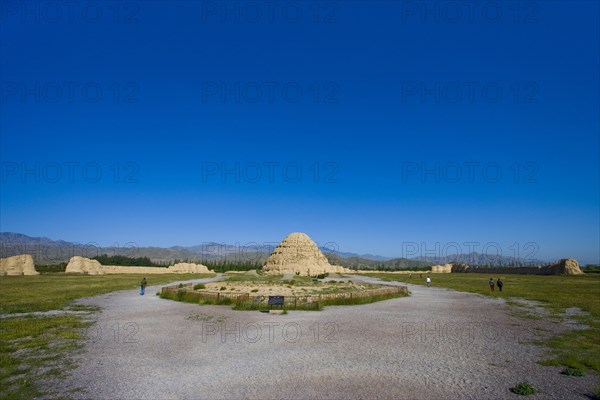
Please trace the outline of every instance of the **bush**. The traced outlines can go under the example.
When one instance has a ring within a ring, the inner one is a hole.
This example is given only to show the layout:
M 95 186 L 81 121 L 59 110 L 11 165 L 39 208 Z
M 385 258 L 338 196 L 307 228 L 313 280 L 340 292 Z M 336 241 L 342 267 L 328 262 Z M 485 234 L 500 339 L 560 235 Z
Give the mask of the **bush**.
M 192 288 L 195 290 L 204 289 L 206 288 L 204 284 L 200 283 L 202 284 L 197 284 Z
M 578 368 L 568 367 L 562 371 L 562 374 L 572 376 L 580 377 L 585 375 L 584 371 Z
M 221 292 L 222 291 L 226 290 L 226 288 L 227 287 L 223 286 L 221 287 L 220 288 Z
M 256 293 L 254 292 L 258 292 L 258 289 L 252 289 L 251 292 Z
M 183 295 L 181 297 L 180 301 L 190 303 L 198 303 L 200 299 L 199 294 L 194 292 L 184 291 Z
M 520 383 L 519 383 L 514 387 L 509 390 L 514 393 L 520 395 L 526 396 L 531 395 L 536 393 L 537 391 L 534 386 L 525 381 Z

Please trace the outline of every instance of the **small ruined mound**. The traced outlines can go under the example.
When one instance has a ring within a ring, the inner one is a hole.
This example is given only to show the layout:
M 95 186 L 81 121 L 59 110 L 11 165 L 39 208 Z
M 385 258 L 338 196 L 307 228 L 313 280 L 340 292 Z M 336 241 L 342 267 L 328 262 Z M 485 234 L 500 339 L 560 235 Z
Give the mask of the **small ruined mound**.
M 462 263 L 454 263 L 453 262 L 451 271 L 454 272 L 459 272 L 461 273 L 468 272 L 469 268 L 471 267 L 466 264 Z
M 435 265 L 431 267 L 431 272 L 434 273 L 445 273 L 468 272 L 466 271 L 470 268 L 468 265 L 459 263 L 447 263 L 443 265 Z
M 64 273 L 96 275 L 101 275 L 105 273 L 100 263 L 96 260 L 91 259 L 79 256 L 75 256 L 70 259 Z
M 96 260 L 78 256 L 74 256 L 70 260 L 66 268 L 65 273 L 94 275 L 113 274 L 156 274 L 179 273 L 213 273 L 205 265 L 192 263 L 178 263 L 167 268 L 161 267 L 116 266 L 103 266 Z
M 577 260 L 569 258 L 565 259 L 562 259 L 558 262 L 549 266 L 549 267 L 555 275 L 580 275 L 585 274 L 580 268 Z
M 339 266 L 332 266 L 313 240 L 306 234 L 297 232 L 289 235 L 281 241 L 268 258 L 262 269 L 265 274 L 275 275 L 294 274 L 306 276 L 311 276 L 326 273 L 340 273 L 349 272 L 346 268 Z
M 451 264 L 445 264 L 443 265 L 435 265 L 431 267 L 431 272 L 434 273 L 451 273 L 453 268 L 453 265 Z
M 32 256 L 28 254 L 23 254 L 10 257 L 0 259 L 0 275 L 37 275 L 40 273 L 35 270 L 35 268 Z
M 168 267 L 167 269 L 169 273 L 211 273 L 214 271 L 209 270 L 206 266 L 202 264 L 190 263 L 185 263 L 181 262 L 183 263 L 178 263 Z

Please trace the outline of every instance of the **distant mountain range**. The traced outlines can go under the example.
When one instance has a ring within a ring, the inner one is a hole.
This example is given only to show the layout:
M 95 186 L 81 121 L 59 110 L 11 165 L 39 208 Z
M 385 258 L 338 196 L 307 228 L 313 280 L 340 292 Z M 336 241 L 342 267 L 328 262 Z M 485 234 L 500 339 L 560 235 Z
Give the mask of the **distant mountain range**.
M 226 260 L 230 262 L 243 261 L 250 261 L 256 263 L 263 263 L 273 250 L 273 245 L 267 246 L 252 245 L 244 246 L 210 242 L 190 247 L 174 246 L 166 248 L 160 247 L 138 247 L 133 244 L 120 247 L 101 247 L 92 243 L 84 244 L 55 240 L 44 237 L 31 237 L 20 233 L 0 232 L 0 258 L 20 254 L 31 254 L 37 264 L 55 264 L 68 261 L 71 257 L 76 255 L 92 258 L 103 254 L 114 255 L 122 255 L 130 257 L 149 257 L 153 262 L 169 264 L 177 260 L 200 261 L 209 261 Z M 391 258 L 368 254 L 359 255 L 355 253 L 334 251 L 326 248 L 322 248 L 323 253 L 328 257 L 330 263 L 356 269 L 372 269 L 383 268 L 392 270 L 397 269 L 418 268 L 451 262 L 485 266 L 502 266 L 541 265 L 546 263 L 540 260 L 530 260 L 526 262 L 512 257 L 474 253 L 453 255 L 446 257 Z

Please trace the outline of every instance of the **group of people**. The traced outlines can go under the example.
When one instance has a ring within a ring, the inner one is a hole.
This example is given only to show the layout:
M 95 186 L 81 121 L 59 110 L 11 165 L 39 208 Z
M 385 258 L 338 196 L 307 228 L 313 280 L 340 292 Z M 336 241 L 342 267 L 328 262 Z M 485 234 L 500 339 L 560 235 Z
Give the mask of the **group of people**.
M 491 291 L 495 291 L 495 287 L 497 286 L 500 292 L 501 291 L 502 291 L 503 286 L 503 282 L 499 277 L 495 283 L 493 278 L 490 278 L 489 284 Z M 431 284 L 431 279 L 429 275 L 426 278 L 426 284 L 429 288 Z M 411 273 L 409 277 L 413 277 Z M 419 275 L 422 277 L 422 274 Z
M 499 291 L 502 291 L 503 283 L 499 277 L 496 282 L 495 284 L 493 278 L 490 278 L 489 284 L 491 292 L 492 291 L 494 291 L 496 286 L 498 287 Z

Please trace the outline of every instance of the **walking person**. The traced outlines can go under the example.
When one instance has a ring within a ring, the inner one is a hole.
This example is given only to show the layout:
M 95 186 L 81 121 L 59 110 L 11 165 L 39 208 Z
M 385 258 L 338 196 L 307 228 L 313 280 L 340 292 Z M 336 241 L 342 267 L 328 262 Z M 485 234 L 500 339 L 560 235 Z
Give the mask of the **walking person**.
M 495 284 L 493 278 L 490 278 L 489 284 L 491 292 L 492 291 L 494 291 Z
M 430 287 L 431 282 L 431 278 L 428 276 L 427 275 L 426 282 L 427 286 Z
M 500 292 L 501 290 L 502 292 L 503 283 L 500 278 L 498 278 L 496 284 Z
M 147 286 L 147 282 L 146 277 L 144 277 L 141 282 L 140 285 L 140 295 L 144 295 L 145 293 L 145 287 Z

